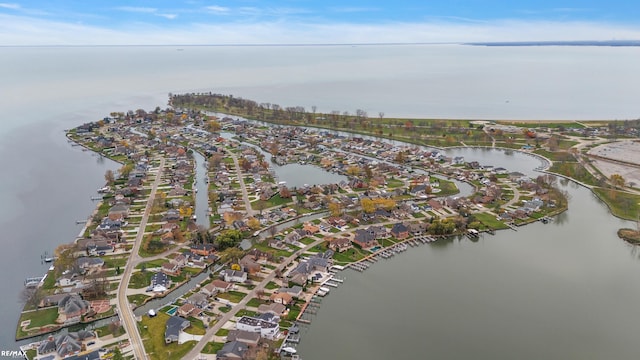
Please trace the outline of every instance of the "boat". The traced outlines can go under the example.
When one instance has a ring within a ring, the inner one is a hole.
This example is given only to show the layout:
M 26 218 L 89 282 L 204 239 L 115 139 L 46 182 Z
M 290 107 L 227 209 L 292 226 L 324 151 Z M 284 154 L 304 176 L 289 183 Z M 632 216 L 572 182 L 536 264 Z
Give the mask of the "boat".
M 46 257 L 42 260 L 44 260 L 44 262 L 49 263 L 54 261 L 55 259 L 55 257 Z
M 103 187 L 97 190 L 98 193 L 106 193 L 110 191 L 110 188 L 108 186 L 104 186 L 106 187 Z
M 295 348 L 291 347 L 285 347 L 281 349 L 283 350 L 281 351 L 291 354 L 296 354 L 297 352 L 297 350 Z

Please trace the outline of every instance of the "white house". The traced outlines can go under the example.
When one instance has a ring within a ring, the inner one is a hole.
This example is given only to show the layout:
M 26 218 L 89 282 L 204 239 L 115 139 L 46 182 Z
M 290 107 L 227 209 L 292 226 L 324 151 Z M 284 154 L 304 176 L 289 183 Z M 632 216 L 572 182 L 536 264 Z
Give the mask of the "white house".
M 256 318 L 252 317 L 244 316 L 237 321 L 236 325 L 236 329 L 256 333 L 260 333 L 260 336 L 274 341 L 279 335 L 279 318 L 271 313 L 265 313 Z

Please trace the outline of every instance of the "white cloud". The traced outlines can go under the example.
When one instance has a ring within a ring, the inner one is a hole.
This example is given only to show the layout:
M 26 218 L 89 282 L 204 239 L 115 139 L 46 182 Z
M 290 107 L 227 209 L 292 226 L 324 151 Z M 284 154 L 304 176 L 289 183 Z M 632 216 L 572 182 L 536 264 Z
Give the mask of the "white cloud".
M 376 12 L 381 10 L 380 8 L 372 7 L 331 7 L 327 10 L 334 12 L 343 13 L 350 13 L 369 12 Z
M 120 6 L 122 7 L 117 7 L 114 9 L 127 12 L 142 13 L 151 13 L 149 14 L 155 13 L 159 10 L 158 9 L 149 7 L 140 7 L 124 6 Z
M 306 43 L 310 44 L 353 43 L 410 43 L 455 42 L 517 41 L 640 39 L 640 26 L 629 26 L 584 22 L 522 21 L 506 20 L 489 23 L 445 22 L 360 24 L 338 23 L 316 23 L 289 21 L 213 24 L 195 24 L 163 27 L 141 24 L 121 29 L 111 29 L 4 14 L 0 14 L 0 45 L 124 45 L 143 44 L 156 45 L 179 44 L 269 44 Z
M 19 4 L 15 3 L 0 3 L 0 8 L 15 10 L 17 10 L 21 9 L 21 6 Z
M 221 6 L 213 5 L 212 6 L 208 6 L 204 8 L 209 12 L 216 14 L 227 14 L 230 12 L 230 8 Z
M 158 13 L 154 15 L 158 16 L 163 17 L 167 19 L 171 20 L 175 19 L 178 15 L 176 14 L 162 13 Z

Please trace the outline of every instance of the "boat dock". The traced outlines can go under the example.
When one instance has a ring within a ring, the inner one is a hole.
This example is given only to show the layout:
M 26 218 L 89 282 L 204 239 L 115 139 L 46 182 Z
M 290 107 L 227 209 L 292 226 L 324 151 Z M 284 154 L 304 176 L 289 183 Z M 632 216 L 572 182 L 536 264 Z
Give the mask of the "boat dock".
M 30 277 L 25 279 L 24 284 L 25 287 L 35 287 L 40 285 L 45 280 L 46 276 L 46 273 L 44 276 L 36 277 Z

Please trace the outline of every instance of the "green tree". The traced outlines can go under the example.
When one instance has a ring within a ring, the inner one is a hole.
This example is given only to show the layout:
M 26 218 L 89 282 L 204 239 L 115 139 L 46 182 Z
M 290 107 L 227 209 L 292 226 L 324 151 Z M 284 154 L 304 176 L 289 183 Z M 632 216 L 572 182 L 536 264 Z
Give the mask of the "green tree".
M 238 230 L 228 229 L 221 232 L 216 239 L 216 243 L 218 248 L 222 250 L 234 247 L 238 245 L 242 239 L 242 233 Z

